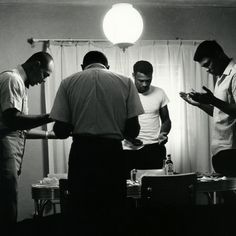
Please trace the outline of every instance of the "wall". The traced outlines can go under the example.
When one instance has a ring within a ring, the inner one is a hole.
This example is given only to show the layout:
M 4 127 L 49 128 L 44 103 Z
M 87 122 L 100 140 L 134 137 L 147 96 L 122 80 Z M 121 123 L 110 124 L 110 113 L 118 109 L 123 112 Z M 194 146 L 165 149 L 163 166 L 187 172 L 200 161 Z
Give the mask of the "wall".
M 12 68 L 26 60 L 32 53 L 41 49 L 41 45 L 37 45 L 34 49 L 27 43 L 27 39 L 32 37 L 37 38 L 67 38 L 104 39 L 102 28 L 102 19 L 106 11 L 111 6 L 90 6 L 43 4 L 1 4 L 0 7 L 0 71 L 10 68 Z M 215 39 L 220 42 L 228 54 L 236 58 L 236 28 L 234 24 L 236 19 L 236 8 L 197 7 L 193 8 L 189 7 L 182 8 L 138 6 L 138 8 L 142 14 L 144 19 L 144 31 L 141 39 L 174 39 L 178 38 L 188 40 L 193 39 L 198 40 L 211 39 Z M 46 143 L 40 140 L 28 140 L 27 142 L 23 166 L 23 172 L 19 180 L 19 220 L 31 217 L 34 209 L 30 186 L 44 177 L 47 173 L 47 166 Z M 35 114 L 43 112 L 43 104 L 42 87 L 37 87 L 30 88 L 29 95 L 29 105 L 30 113 Z

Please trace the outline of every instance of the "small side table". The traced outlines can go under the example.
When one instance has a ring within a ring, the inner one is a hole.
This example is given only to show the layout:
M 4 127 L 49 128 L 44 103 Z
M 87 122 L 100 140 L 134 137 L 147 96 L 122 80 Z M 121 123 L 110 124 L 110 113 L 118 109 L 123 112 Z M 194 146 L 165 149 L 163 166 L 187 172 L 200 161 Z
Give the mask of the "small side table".
M 53 207 L 53 213 L 56 214 L 56 205 L 59 204 L 60 204 L 60 197 L 59 186 L 50 186 L 38 184 L 32 184 L 31 189 L 32 199 L 34 200 L 35 212 L 35 217 L 43 217 L 44 213 L 45 206 L 49 203 L 51 203 Z

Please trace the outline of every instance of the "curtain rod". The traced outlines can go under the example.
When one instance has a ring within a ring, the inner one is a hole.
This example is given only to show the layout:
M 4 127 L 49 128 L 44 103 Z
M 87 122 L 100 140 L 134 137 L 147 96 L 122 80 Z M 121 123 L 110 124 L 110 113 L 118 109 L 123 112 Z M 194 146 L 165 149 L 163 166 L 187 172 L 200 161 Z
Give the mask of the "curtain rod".
M 40 39 L 34 38 L 30 38 L 26 41 L 30 44 L 32 44 L 41 42 L 45 43 L 43 42 L 90 42 L 88 41 L 97 42 L 108 42 L 107 40 L 101 39 Z
M 108 40 L 102 39 L 40 39 L 34 38 L 30 38 L 26 41 L 30 44 L 38 43 L 40 42 L 44 43 L 49 42 L 109 42 Z M 190 41 L 198 42 L 202 42 L 202 40 L 186 40 L 178 38 L 170 40 L 168 40 L 151 40 L 139 40 L 142 41 L 181 41 L 192 42 Z
M 31 44 L 31 47 L 34 47 L 35 45 L 35 43 L 43 43 L 42 50 L 43 51 L 47 51 L 47 47 L 48 49 L 51 42 L 60 43 L 68 43 L 85 42 L 108 42 L 107 40 L 99 39 L 40 39 L 34 38 L 30 38 L 26 41 L 30 44 Z
M 44 39 L 30 38 L 26 41 L 30 44 L 31 44 L 31 47 L 34 47 L 35 45 L 35 43 L 43 43 L 42 50 L 42 51 L 46 51 L 49 46 L 51 42 L 60 43 L 71 43 L 88 42 L 109 42 L 108 40 L 102 39 Z M 201 40 L 184 40 L 177 37 L 175 38 L 177 39 L 167 40 L 139 40 L 142 41 L 167 41 L 167 43 L 171 42 L 172 41 L 179 41 L 182 45 L 182 42 L 194 42 L 194 44 L 197 44 L 203 41 Z

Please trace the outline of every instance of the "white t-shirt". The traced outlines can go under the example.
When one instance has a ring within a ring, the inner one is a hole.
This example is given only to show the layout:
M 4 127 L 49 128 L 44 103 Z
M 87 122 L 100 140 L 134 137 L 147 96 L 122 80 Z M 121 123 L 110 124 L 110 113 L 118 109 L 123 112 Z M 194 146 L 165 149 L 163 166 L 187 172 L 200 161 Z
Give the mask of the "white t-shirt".
M 143 93 L 139 93 L 139 95 L 142 105 L 144 109 L 144 114 L 143 114 L 139 116 L 140 130 L 139 134 L 137 138 L 143 142 L 143 145 L 155 143 L 157 142 L 157 138 L 160 132 L 161 123 L 160 116 L 160 112 L 159 114 L 160 108 L 161 108 L 165 106 L 169 103 L 169 100 L 166 94 L 163 89 L 151 85 L 149 90 L 147 92 Z M 123 142 L 123 149 L 139 149 L 143 146 L 136 147 L 138 146 L 133 146 L 129 141 L 125 140 Z

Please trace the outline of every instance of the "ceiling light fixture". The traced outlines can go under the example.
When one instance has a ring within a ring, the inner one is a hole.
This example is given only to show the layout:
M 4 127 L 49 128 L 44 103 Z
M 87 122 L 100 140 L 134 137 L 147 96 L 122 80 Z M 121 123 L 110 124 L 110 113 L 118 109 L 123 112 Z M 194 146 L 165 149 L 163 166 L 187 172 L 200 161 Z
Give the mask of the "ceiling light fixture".
M 111 9 L 107 12 L 103 20 L 103 29 L 104 33 L 108 40 L 122 49 L 123 51 L 130 46 L 132 46 L 140 37 L 142 33 L 143 29 L 143 22 L 141 14 L 130 4 L 128 3 L 117 3 L 119 4 L 114 4 Z

